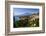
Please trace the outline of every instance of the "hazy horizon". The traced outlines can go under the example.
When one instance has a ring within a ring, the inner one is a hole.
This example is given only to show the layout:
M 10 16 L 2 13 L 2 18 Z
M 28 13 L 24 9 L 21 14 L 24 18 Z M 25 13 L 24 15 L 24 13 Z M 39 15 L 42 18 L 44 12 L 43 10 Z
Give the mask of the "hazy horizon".
M 13 11 L 13 16 L 22 15 L 27 15 L 35 13 L 39 13 L 39 9 L 35 9 L 29 8 L 14 8 Z

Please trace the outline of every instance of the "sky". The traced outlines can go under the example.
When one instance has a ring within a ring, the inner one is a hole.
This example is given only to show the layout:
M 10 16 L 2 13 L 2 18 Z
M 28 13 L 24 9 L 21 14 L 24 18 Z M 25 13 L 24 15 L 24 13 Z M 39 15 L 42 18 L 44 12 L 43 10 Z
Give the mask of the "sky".
M 34 13 L 38 13 L 39 11 L 39 9 L 34 9 L 36 8 L 32 9 L 34 8 L 13 8 L 13 16 L 21 15 L 27 13 L 33 14 Z

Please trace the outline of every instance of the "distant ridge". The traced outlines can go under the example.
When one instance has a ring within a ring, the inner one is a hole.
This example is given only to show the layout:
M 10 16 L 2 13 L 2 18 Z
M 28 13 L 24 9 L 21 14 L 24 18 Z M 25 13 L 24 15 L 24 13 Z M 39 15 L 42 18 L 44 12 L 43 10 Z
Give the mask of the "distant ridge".
M 21 15 L 15 15 L 19 17 L 20 16 L 30 16 L 35 15 L 39 15 L 39 13 L 32 13 L 34 14 L 30 13 L 25 13 Z

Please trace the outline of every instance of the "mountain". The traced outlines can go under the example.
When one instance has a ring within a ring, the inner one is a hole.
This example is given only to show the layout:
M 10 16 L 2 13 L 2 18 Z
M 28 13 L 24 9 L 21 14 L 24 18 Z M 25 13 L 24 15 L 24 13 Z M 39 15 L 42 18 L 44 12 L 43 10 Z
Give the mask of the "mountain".
M 29 16 L 33 15 L 29 13 L 23 13 L 25 14 L 15 16 L 15 21 L 17 21 L 21 19 L 19 17 L 23 16 L 27 16 L 31 15 Z
M 19 15 L 14 15 L 17 16 L 30 16 L 35 14 L 36 15 L 40 14 L 38 13 L 28 13 L 30 12 Z
M 17 21 L 21 19 L 18 17 L 25 16 L 31 16 L 35 15 L 35 16 L 40 14 L 38 13 L 32 13 L 34 14 L 30 13 L 23 13 L 25 14 L 17 15 L 15 17 L 15 21 Z
M 25 13 L 20 15 L 15 15 L 18 16 L 31 16 L 33 14 L 29 13 Z

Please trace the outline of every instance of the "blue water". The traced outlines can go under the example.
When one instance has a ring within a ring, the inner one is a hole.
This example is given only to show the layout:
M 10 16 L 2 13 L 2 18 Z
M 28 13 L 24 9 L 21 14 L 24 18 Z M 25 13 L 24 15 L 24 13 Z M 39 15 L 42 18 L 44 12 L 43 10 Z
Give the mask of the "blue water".
M 19 16 L 15 16 L 15 21 L 16 21 L 20 20 Z

